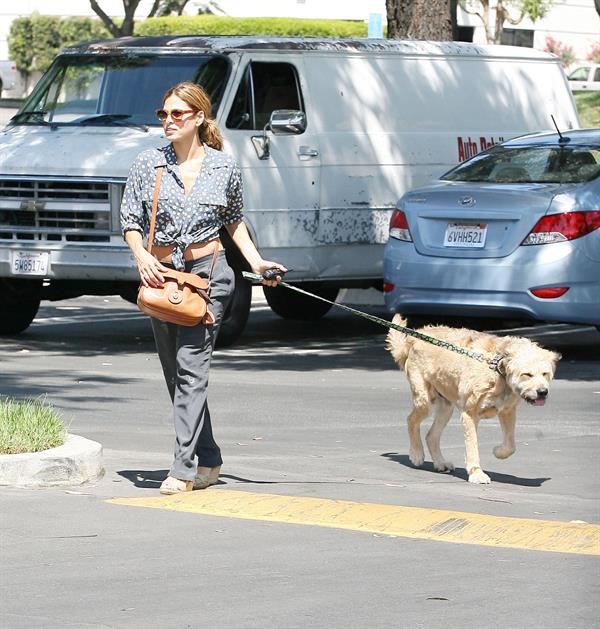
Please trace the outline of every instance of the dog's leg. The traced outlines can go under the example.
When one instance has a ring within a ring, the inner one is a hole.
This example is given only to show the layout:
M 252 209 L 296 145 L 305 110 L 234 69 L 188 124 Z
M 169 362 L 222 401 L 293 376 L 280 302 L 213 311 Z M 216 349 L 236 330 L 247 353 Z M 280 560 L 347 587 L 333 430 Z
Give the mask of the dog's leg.
M 445 460 L 440 448 L 440 441 L 441 435 L 451 416 L 453 411 L 453 405 L 439 396 L 435 404 L 435 417 L 432 425 L 426 436 L 426 442 L 433 461 L 435 470 L 441 472 L 448 472 L 454 470 L 454 465 L 449 461 Z
M 493 452 L 496 457 L 500 459 L 505 459 L 512 455 L 516 449 L 514 436 L 515 434 L 516 412 L 516 407 L 504 408 L 498 414 L 503 434 L 503 441 L 502 445 L 494 447 Z
M 463 425 L 466 451 L 466 468 L 469 475 L 468 482 L 480 484 L 489 484 L 491 480 L 488 475 L 484 473 L 480 466 L 480 462 L 477 435 L 477 425 L 479 420 L 474 413 L 472 414 L 465 410 L 461 414 L 461 421 Z
M 408 377 L 413 399 L 413 408 L 407 419 L 407 424 L 409 436 L 409 460 L 417 467 L 423 466 L 424 461 L 424 451 L 420 431 L 420 423 L 430 414 L 431 397 L 424 380 L 419 371 L 408 367 L 406 372 Z

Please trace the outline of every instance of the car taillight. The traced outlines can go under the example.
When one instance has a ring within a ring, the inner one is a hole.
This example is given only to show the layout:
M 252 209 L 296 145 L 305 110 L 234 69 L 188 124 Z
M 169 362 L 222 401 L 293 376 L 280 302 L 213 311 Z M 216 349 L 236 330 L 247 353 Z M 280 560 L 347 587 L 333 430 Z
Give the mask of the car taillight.
M 389 228 L 389 236 L 403 241 L 412 242 L 412 238 L 404 212 L 396 209 L 391 216 Z
M 549 287 L 551 288 L 546 288 L 530 289 L 530 292 L 535 296 L 539 298 L 548 299 L 552 299 L 560 297 L 566 293 L 569 289 L 569 287 Z
M 600 227 L 600 211 L 577 211 L 575 212 L 562 213 L 542 217 L 522 243 L 522 245 L 536 245 L 553 243 L 576 239 L 589 233 Z

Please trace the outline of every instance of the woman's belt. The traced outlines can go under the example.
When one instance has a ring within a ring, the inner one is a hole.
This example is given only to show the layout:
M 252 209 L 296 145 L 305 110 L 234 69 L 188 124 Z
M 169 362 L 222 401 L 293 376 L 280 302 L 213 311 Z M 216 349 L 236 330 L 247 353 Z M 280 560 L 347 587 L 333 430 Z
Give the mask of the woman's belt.
M 218 250 L 224 249 L 219 239 L 215 239 L 207 242 L 199 243 L 192 243 L 185 248 L 183 255 L 183 260 L 195 260 L 214 253 L 216 243 Z M 176 245 L 171 244 L 167 245 L 153 245 L 151 252 L 159 261 L 168 263 L 172 262 L 172 255 Z

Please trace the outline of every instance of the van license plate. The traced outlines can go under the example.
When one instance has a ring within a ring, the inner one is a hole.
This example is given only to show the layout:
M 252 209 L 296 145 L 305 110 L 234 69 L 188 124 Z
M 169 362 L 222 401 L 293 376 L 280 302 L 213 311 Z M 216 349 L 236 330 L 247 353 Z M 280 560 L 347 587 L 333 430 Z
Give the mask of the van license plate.
M 13 275 L 47 276 L 49 268 L 49 252 L 13 251 L 11 251 L 11 271 Z
M 487 224 L 465 224 L 449 223 L 444 236 L 444 246 L 449 247 L 478 248 L 484 247 L 486 238 Z

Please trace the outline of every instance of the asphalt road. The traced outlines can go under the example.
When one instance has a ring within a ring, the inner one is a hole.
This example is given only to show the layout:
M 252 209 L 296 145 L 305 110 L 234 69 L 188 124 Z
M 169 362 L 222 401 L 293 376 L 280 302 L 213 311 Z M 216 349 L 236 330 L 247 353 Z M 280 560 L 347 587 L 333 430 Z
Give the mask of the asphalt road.
M 90 298 L 43 304 L 38 319 L 24 335 L 1 341 L 0 395 L 46 395 L 70 424 L 70 431 L 103 443 L 106 475 L 92 486 L 35 490 L 0 488 L 1 598 L 0 625 L 9 629 L 36 626 L 43 629 L 107 627 L 120 629 L 366 627 L 396 628 L 445 627 L 587 629 L 600 626 L 599 556 L 484 545 L 485 540 L 459 544 L 337 528 L 330 521 L 318 526 L 283 523 L 276 520 L 229 517 L 110 503 L 107 499 L 154 498 L 169 465 L 173 439 L 168 400 L 147 319 L 118 297 Z M 240 495 L 275 494 L 291 504 L 308 498 L 374 504 L 550 521 L 599 523 L 600 332 L 584 326 L 548 325 L 514 330 L 564 354 L 545 408 L 520 407 L 517 425 L 517 454 L 502 462 L 490 452 L 501 438 L 497 421 L 486 421 L 479 430 L 482 464 L 494 483 L 481 487 L 465 482 L 462 430 L 454 416 L 441 444 L 458 469 L 451 475 L 436 474 L 430 464 L 415 470 L 408 460 L 405 421 L 410 399 L 406 380 L 383 348 L 385 330 L 339 311 L 313 323 L 283 322 L 258 300 L 241 343 L 215 352 L 211 377 L 211 410 L 225 460 L 220 483 L 207 492 L 236 492 Z

